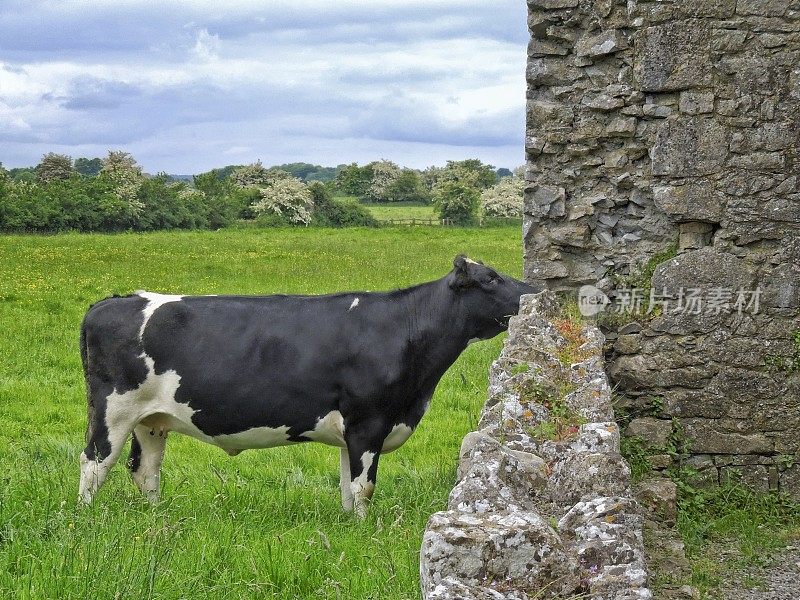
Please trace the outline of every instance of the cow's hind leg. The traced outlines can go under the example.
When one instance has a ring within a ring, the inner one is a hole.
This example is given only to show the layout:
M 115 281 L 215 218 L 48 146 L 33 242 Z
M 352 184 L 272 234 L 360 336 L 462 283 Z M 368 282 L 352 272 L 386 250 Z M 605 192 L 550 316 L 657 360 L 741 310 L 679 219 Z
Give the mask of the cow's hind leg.
M 148 501 L 154 503 L 159 500 L 160 490 L 160 471 L 166 444 L 167 432 L 162 428 L 153 428 L 140 424 L 135 427 L 132 439 L 131 452 L 128 464 L 134 483 Z
M 135 424 L 135 418 L 119 407 L 113 405 L 115 395 L 112 388 L 109 394 L 98 391 L 101 387 L 90 389 L 90 404 L 87 434 L 87 445 L 80 457 L 81 474 L 79 492 L 79 500 L 90 504 L 97 491 L 103 484 L 109 471 L 117 461 L 123 447 L 131 433 Z
M 352 511 L 354 506 L 354 499 L 351 487 L 350 462 L 347 448 L 340 448 L 340 486 L 343 510 L 348 511 Z

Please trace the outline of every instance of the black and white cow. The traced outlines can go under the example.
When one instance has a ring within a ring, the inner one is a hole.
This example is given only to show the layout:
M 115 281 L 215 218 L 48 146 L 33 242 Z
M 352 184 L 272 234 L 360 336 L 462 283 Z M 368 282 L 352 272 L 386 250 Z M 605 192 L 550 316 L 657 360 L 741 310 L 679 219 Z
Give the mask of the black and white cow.
M 452 270 L 443 278 L 409 288 L 383 293 L 356 292 L 319 296 L 178 296 L 145 292 L 102 300 L 88 310 L 81 327 L 81 351 L 88 392 L 87 446 L 81 456 L 80 499 L 89 504 L 132 433 L 130 466 L 135 484 L 150 501 L 158 500 L 160 471 L 168 431 L 179 432 L 218 446 L 233 456 L 242 450 L 316 441 L 341 448 L 341 504 L 363 517 L 374 489 L 379 455 L 401 447 L 419 423 L 440 378 L 472 340 L 491 338 L 507 328 L 510 315 L 517 314 L 521 295 L 538 291 L 529 285 L 459 255 Z

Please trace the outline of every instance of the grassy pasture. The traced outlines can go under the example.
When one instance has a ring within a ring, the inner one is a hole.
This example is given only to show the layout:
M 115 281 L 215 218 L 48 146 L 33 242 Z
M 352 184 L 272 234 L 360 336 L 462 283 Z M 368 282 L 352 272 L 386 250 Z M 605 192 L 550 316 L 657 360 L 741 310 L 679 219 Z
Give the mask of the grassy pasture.
M 404 447 L 382 458 L 371 513 L 363 523 L 340 511 L 338 485 L 338 449 L 315 444 L 244 453 L 232 459 L 218 449 L 175 434 L 170 436 L 162 474 L 162 502 L 152 507 L 141 498 L 120 461 L 91 507 L 77 507 L 78 456 L 82 449 L 85 424 L 85 397 L 77 343 L 79 322 L 88 304 L 113 293 L 125 294 L 137 289 L 192 294 L 322 293 L 350 289 L 383 290 L 439 277 L 449 269 L 454 254 L 465 252 L 519 277 L 521 270 L 521 241 L 518 227 L 485 229 L 427 228 L 245 230 L 112 235 L 0 236 L 0 555 L 0 598 L 291 598 L 394 599 L 418 597 L 418 553 L 423 527 L 430 513 L 442 509 L 453 481 L 460 437 L 473 428 L 486 393 L 487 368 L 500 349 L 501 339 L 471 345 L 445 376 L 420 427 Z
M 403 219 L 438 219 L 433 206 L 413 203 L 395 203 L 373 204 L 363 204 L 377 220 Z

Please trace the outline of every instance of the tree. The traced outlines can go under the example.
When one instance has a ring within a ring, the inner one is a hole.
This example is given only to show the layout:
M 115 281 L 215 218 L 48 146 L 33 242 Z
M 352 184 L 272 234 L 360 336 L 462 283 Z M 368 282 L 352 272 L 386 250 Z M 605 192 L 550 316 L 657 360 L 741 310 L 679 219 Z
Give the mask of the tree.
M 327 182 L 334 180 L 338 171 L 338 167 L 325 167 L 318 165 L 300 162 L 301 163 L 291 163 L 280 165 L 276 168 L 287 172 L 304 182 L 314 181 Z
M 48 183 L 52 181 L 68 179 L 74 172 L 71 157 L 51 152 L 44 155 L 42 159 L 35 169 L 37 181 L 41 183 Z
M 103 161 L 101 172 L 111 176 L 112 179 L 117 176 L 124 178 L 132 176 L 142 176 L 142 169 L 130 153 L 122 151 L 109 151 L 107 157 Z
M 366 166 L 371 167 L 372 176 L 369 187 L 363 197 L 363 199 L 369 202 L 387 202 L 391 200 L 389 190 L 392 185 L 401 174 L 401 170 L 399 166 L 391 161 L 383 160 L 373 162 Z
M 36 181 L 36 172 L 34 167 L 23 167 L 21 168 L 13 168 L 8 171 L 8 175 L 15 181 L 32 183 Z
M 480 199 L 480 193 L 474 186 L 464 182 L 444 180 L 438 183 L 433 192 L 434 203 L 441 219 L 449 219 L 454 225 L 469 225 L 474 223 L 477 210 Z
M 505 168 L 498 168 L 496 171 L 496 175 L 498 179 L 501 179 L 505 177 L 509 177 L 513 176 L 513 172 L 509 169 Z
M 418 172 L 411 169 L 403 169 L 399 176 L 390 184 L 387 194 L 389 201 L 396 202 L 429 202 L 431 198 L 430 193 L 423 184 Z
M 497 184 L 483 191 L 481 195 L 481 211 L 484 216 L 490 218 L 522 218 L 524 181 L 516 177 L 505 177 Z
M 230 180 L 237 186 L 241 188 L 268 185 L 272 178 L 271 170 L 264 168 L 260 160 L 255 163 L 237 168 L 230 174 Z
M 115 214 L 115 219 L 121 223 L 126 221 L 128 226 L 121 228 L 134 227 L 145 206 L 139 198 L 139 190 L 145 179 L 141 168 L 133 157 L 129 153 L 122 151 L 109 151 L 100 173 L 100 177 L 111 184 L 118 202 L 117 206 L 109 207 Z
M 482 190 L 494 185 L 497 181 L 497 177 L 493 166 L 483 164 L 479 159 L 467 159 L 460 161 L 447 161 L 447 165 L 440 173 L 438 179 L 440 181 L 445 180 L 463 182 Z
M 253 214 L 250 205 L 260 198 L 257 188 L 238 188 L 228 179 L 219 177 L 220 171 L 216 169 L 212 171 L 193 176 L 193 182 L 195 190 L 203 194 L 208 213 L 208 226 L 215 229 L 229 225 L 238 218 L 253 218 Z
M 286 178 L 275 179 L 269 186 L 260 189 L 260 199 L 252 206 L 256 215 L 278 216 L 293 224 L 309 225 L 313 209 L 313 199 L 308 187 L 297 179 L 290 176 Z
M 365 206 L 353 201 L 335 199 L 328 187 L 318 182 L 312 182 L 308 187 L 312 196 L 314 207 L 312 225 L 328 227 L 363 226 L 373 226 L 377 224 L 376 220 Z
M 94 158 L 90 159 L 81 157 L 76 159 L 74 165 L 75 171 L 84 176 L 97 176 L 100 172 L 103 166 L 103 159 L 99 158 Z
M 435 166 L 429 166 L 420 173 L 420 177 L 422 184 L 427 190 L 431 194 L 443 170 L 443 168 Z
M 366 194 L 370 186 L 373 174 L 371 166 L 359 167 L 355 162 L 340 168 L 334 180 L 334 184 L 337 190 L 346 195 L 362 197 Z
M 136 224 L 136 229 L 147 230 L 189 229 L 207 226 L 205 202 L 205 196 L 200 192 L 188 189 L 184 183 L 169 184 L 166 175 L 162 173 L 154 177 L 144 180 L 139 187 L 138 197 L 143 207 L 142 213 Z

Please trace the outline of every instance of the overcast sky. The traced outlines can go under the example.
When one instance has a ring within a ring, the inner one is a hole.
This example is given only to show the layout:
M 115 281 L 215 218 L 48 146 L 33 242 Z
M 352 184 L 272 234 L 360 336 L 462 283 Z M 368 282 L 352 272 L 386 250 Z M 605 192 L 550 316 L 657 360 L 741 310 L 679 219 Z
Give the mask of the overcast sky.
M 0 0 L 0 160 L 7 168 L 36 164 L 44 152 L 53 151 L 76 156 L 104 156 L 108 148 L 130 151 L 148 171 L 192 174 L 227 164 L 261 161 L 268 164 L 302 161 L 330 165 L 386 158 L 414 168 L 472 156 L 509 169 L 523 163 L 525 45 L 527 41 L 525 3 L 521 0 L 368 0 L 364 1 L 258 0 Z

